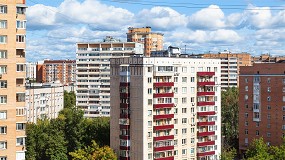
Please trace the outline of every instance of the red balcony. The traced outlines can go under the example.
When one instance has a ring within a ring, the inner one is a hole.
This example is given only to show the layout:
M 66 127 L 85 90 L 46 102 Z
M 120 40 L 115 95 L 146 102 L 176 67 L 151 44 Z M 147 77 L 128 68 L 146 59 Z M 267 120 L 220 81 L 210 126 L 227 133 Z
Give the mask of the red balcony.
M 200 106 L 213 105 L 215 105 L 215 102 L 198 102 L 197 105 Z
M 165 140 L 174 139 L 174 135 L 166 135 L 168 136 L 164 136 L 154 137 L 154 141 L 158 141 Z
M 210 121 L 212 122 L 197 122 L 197 125 L 200 126 L 204 126 L 215 125 L 215 121 Z
M 174 160 L 174 159 L 173 155 L 172 157 L 166 157 L 158 158 L 154 158 L 154 160 Z
M 197 82 L 198 86 L 214 86 L 215 84 L 215 82 Z
M 215 72 L 197 72 L 197 75 L 200 76 L 214 76 L 215 74 Z
M 164 114 L 162 115 L 154 115 L 153 118 L 156 119 L 167 119 L 174 118 L 174 114 Z
M 128 108 L 129 106 L 129 104 L 125 103 L 120 103 L 120 108 Z
M 119 135 L 120 139 L 126 140 L 130 140 L 130 136 L 128 135 L 120 135 L 120 137 Z
M 215 153 L 215 151 L 208 151 L 210 152 L 198 153 L 197 154 L 198 157 L 202 157 L 212 155 L 216 154 Z
M 164 104 L 155 104 L 153 105 L 155 109 L 164 108 L 170 108 L 174 107 L 174 103 L 168 103 Z
M 120 156 L 120 160 L 130 160 L 130 157 L 124 157 Z
M 120 146 L 120 150 L 130 150 L 130 146 Z
M 199 142 L 198 141 L 197 146 L 202 146 L 215 145 L 215 141 L 208 141 L 206 142 Z
M 153 96 L 154 98 L 167 97 L 174 97 L 174 93 L 154 93 Z
M 216 114 L 215 111 L 209 111 L 207 112 L 197 112 L 198 116 L 204 116 L 215 115 Z
M 155 131 L 156 130 L 167 130 L 175 128 L 174 127 L 173 123 L 172 125 L 167 125 L 155 126 L 153 127 Z
M 202 137 L 205 136 L 215 135 L 215 131 L 210 131 L 212 132 L 205 131 L 207 132 L 198 132 L 197 135 Z
M 130 85 L 130 82 L 120 82 L 120 87 L 126 87 Z
M 120 114 L 120 118 L 130 118 L 130 114 Z
M 157 152 L 162 151 L 173 150 L 174 148 L 174 146 L 166 146 L 162 147 L 154 147 L 154 151 Z
M 130 125 L 120 125 L 120 129 L 130 129 Z
M 155 82 L 154 85 L 156 87 L 170 87 L 174 86 L 174 82 Z
M 128 93 L 120 93 L 120 98 L 128 98 L 130 94 Z
M 197 96 L 204 96 L 211 95 L 215 95 L 215 92 L 197 92 Z

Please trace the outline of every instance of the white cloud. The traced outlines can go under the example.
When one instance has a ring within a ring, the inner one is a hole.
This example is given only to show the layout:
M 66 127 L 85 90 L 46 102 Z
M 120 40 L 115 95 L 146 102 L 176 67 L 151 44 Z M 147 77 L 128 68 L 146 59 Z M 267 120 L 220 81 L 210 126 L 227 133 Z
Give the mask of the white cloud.
M 272 24 L 272 17 L 273 19 L 271 12 L 270 7 L 257 7 L 250 5 L 245 12 L 245 17 L 246 15 L 248 25 L 251 27 L 258 28 L 258 29 L 263 28 L 267 28 L 271 26 Z

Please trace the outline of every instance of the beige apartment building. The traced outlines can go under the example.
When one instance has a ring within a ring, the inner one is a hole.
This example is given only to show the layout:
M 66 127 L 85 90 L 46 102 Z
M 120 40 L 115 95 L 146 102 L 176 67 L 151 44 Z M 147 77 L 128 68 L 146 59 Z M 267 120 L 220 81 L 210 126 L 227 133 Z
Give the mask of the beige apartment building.
M 163 34 L 161 33 L 156 33 L 151 31 L 151 27 L 147 26 L 147 27 L 140 28 L 136 28 L 130 27 L 128 29 L 127 38 L 127 42 L 138 42 L 144 44 L 144 55 L 148 57 L 150 56 L 152 50 L 153 51 L 158 51 L 163 50 Z
M 197 59 L 177 57 L 178 58 L 166 57 L 130 57 L 126 58 L 111 58 L 111 67 L 110 81 L 111 95 L 110 136 L 111 147 L 117 153 L 120 160 L 218 160 L 221 153 L 221 90 L 218 85 L 220 82 L 220 60 L 216 59 Z
M 0 160 L 21 160 L 25 159 L 25 149 L 26 151 L 25 142 L 26 137 L 25 130 L 26 119 L 25 112 L 25 88 L 24 83 L 26 74 L 25 69 L 26 25 L 26 19 L 25 10 L 26 12 L 25 0 L 0 0 Z

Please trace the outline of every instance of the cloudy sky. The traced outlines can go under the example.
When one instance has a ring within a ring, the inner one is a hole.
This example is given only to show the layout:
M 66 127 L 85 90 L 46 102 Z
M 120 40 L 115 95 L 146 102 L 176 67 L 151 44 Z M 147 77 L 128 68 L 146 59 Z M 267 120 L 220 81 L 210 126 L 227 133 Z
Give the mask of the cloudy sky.
M 187 53 L 194 53 L 217 52 L 225 50 L 229 50 L 233 52 L 246 52 L 256 55 L 263 53 L 269 53 L 273 55 L 285 55 L 285 0 L 190 0 L 98 0 L 27 0 L 28 9 L 27 10 L 27 61 L 35 61 L 45 59 L 75 59 L 75 42 L 97 42 L 102 40 L 106 36 L 114 36 L 126 42 L 126 34 L 128 26 L 137 27 L 151 26 L 153 31 L 164 33 L 165 39 L 165 47 L 171 45 L 184 48 L 186 44 Z

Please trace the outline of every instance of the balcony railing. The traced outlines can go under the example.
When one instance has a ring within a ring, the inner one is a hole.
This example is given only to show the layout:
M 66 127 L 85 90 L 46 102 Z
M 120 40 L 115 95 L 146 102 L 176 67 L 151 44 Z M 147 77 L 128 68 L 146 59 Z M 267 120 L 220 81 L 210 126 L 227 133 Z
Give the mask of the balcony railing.
M 215 131 L 209 131 L 211 132 L 207 131 L 205 132 L 198 132 L 197 135 L 202 137 L 205 136 L 215 135 Z
M 129 104 L 127 103 L 120 103 L 120 108 L 128 108 L 129 106 Z
M 215 105 L 215 104 L 214 100 L 213 102 L 197 102 L 197 106 L 202 106 L 211 105 Z
M 154 98 L 167 97 L 174 97 L 174 93 L 154 93 L 153 96 Z
M 169 87 L 174 86 L 174 82 L 154 82 L 154 86 L 157 87 Z
M 174 103 L 167 103 L 163 104 L 155 104 L 153 105 L 155 109 L 164 108 L 170 108 L 174 107 Z
M 160 136 L 154 137 L 154 141 L 158 141 L 165 140 L 174 139 L 174 135 L 169 135 L 165 136 Z
M 210 121 L 212 122 L 197 122 L 197 125 L 200 126 L 204 126 L 215 125 L 215 121 Z
M 202 116 L 215 115 L 216 114 L 215 111 L 209 111 L 207 112 L 197 112 L 198 116 Z
M 174 118 L 174 114 L 163 114 L 161 115 L 154 115 L 154 119 L 157 119 L 155 120 L 160 119 L 165 119 Z
M 198 141 L 197 146 L 202 146 L 215 145 L 215 141 L 207 141 L 205 142 L 199 142 Z
M 154 151 L 157 152 L 162 151 L 173 150 L 174 148 L 174 146 L 166 146 L 162 147 L 154 147 Z
M 215 85 L 215 82 L 197 82 L 198 86 L 211 86 Z
M 197 153 L 198 158 L 199 157 L 202 157 L 212 155 L 216 154 L 215 153 L 215 151 L 207 151 L 209 152 Z
M 156 130 L 167 130 L 175 128 L 174 127 L 174 126 L 172 123 L 171 125 L 167 125 L 155 126 L 153 127 L 155 131 Z
M 174 156 L 169 156 L 171 157 L 166 157 L 154 158 L 154 160 L 174 160 Z
M 215 92 L 197 92 L 197 96 L 204 96 L 211 95 L 215 95 Z
M 215 72 L 197 72 L 197 75 L 200 76 L 214 76 L 215 74 Z

